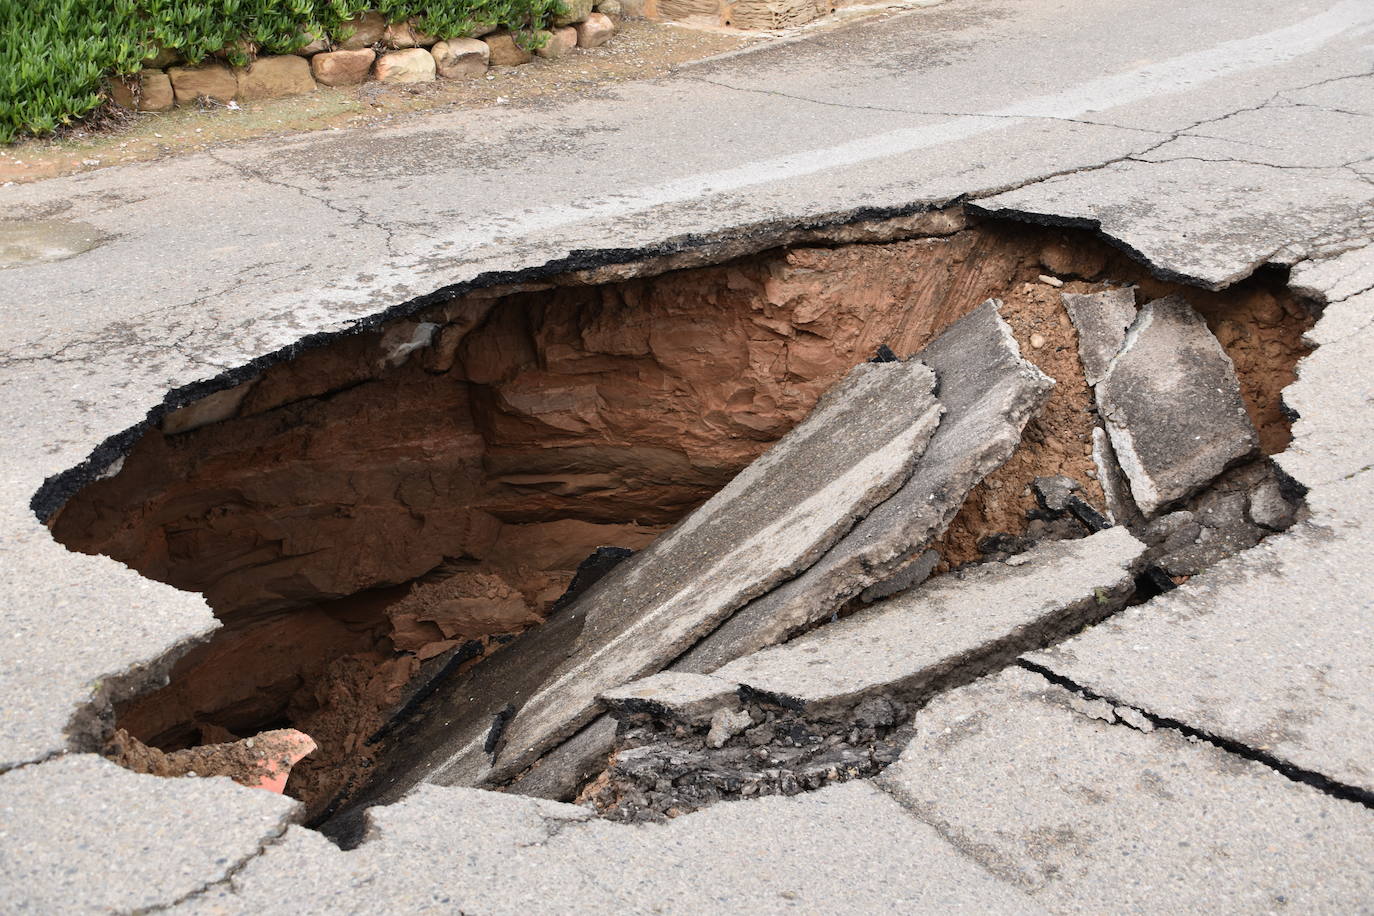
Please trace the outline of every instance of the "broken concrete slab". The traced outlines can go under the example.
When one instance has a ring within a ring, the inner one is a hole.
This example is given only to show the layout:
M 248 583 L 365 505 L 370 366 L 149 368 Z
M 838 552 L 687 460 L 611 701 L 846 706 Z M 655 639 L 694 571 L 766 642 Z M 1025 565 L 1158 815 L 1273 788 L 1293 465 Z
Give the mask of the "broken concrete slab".
M 0 887 L 4 887 L 5 909 L 12 912 L 131 912 L 158 908 L 223 879 L 285 831 L 301 811 L 299 803 L 274 793 L 237 787 L 228 779 L 168 779 L 132 773 L 99 756 L 77 754 L 11 770 L 0 776 Z
M 582 645 L 588 594 L 582 601 L 554 615 L 546 624 L 528 631 L 481 664 L 457 676 L 426 701 L 392 740 L 392 750 L 366 790 L 343 814 L 334 817 L 324 828 L 332 835 L 346 840 L 359 836 L 362 825 L 359 809 L 364 805 L 393 802 L 422 780 L 429 779 L 443 785 L 480 785 L 488 776 L 492 761 L 485 750 L 494 728 L 508 707 L 521 708 Z M 859 375 L 873 383 L 888 378 L 887 386 L 906 393 L 904 405 L 912 412 L 929 405 L 931 378 L 919 365 L 862 368 Z M 903 439 L 896 430 L 904 428 L 917 441 L 934 421 L 928 410 L 913 419 L 914 413 L 895 412 L 849 443 L 854 449 Z M 621 565 L 596 587 L 603 588 L 644 559 L 643 554 Z M 560 778 L 540 791 L 557 796 L 576 789 Z M 684 577 L 703 568 L 697 559 L 688 559 L 674 574 Z M 595 741 L 577 754 L 579 760 L 593 759 L 599 751 Z M 608 718 L 602 731 L 606 753 L 609 749 L 612 723 Z M 888 456 L 900 465 L 914 458 L 893 450 Z M 528 776 L 539 780 L 537 767 Z M 594 733 L 590 727 L 581 734 L 585 737 Z
M 926 550 L 913 562 L 896 575 L 865 589 L 860 595 L 860 600 L 866 603 L 871 603 L 918 586 L 929 578 L 942 559 L 938 551 Z
M 1321 321 L 1305 337 L 1320 346 L 1297 366 L 1298 379 L 1283 392 L 1284 404 L 1299 415 L 1293 426 L 1294 441 L 1289 448 L 1275 459 L 1285 472 L 1305 486 L 1312 488 L 1324 483 L 1341 481 L 1374 465 L 1374 436 L 1368 435 L 1369 424 L 1374 418 L 1374 382 L 1369 355 L 1374 347 L 1374 326 L 1369 317 L 1374 311 L 1374 288 L 1326 306 Z
M 1368 638 L 1374 614 L 1374 577 L 1361 524 L 1327 516 L 1272 536 L 1242 554 L 1226 559 L 1173 591 L 1125 611 L 1054 648 L 1027 654 L 1027 659 L 1098 694 L 1258 750 L 1335 781 L 1374 794 L 1374 702 L 1368 685 L 1374 682 L 1374 640 Z M 1369 482 L 1357 477 L 1323 499 L 1358 520 L 1374 509 Z
M 1061 299 L 1078 334 L 1080 359 L 1088 386 L 1096 385 L 1105 375 L 1111 361 L 1121 349 L 1128 329 L 1136 319 L 1136 287 L 1125 287 L 1088 294 L 1063 293 Z
M 422 781 L 431 780 L 443 785 L 473 785 L 480 782 L 490 767 L 490 758 L 484 748 L 494 732 L 499 741 L 500 724 L 508 722 L 510 708 L 524 703 L 573 651 L 585 620 L 573 607 L 553 614 L 544 624 L 526 631 L 479 664 L 448 677 L 402 721 L 388 738 L 389 752 L 382 757 L 369 782 L 323 815 L 320 830 L 347 847 L 362 838 L 366 806 L 394 803 Z
M 690 600 L 694 576 L 734 561 L 741 572 L 757 561 L 767 570 L 754 582 L 743 572 L 733 585 L 746 589 L 764 587 L 786 573 L 788 563 L 805 562 L 805 549 L 791 559 L 765 555 L 770 548 L 806 547 L 791 541 L 768 542 L 770 530 L 778 530 L 816 505 L 798 498 L 806 479 L 854 489 L 813 515 L 811 523 L 837 530 L 812 532 L 819 540 L 810 549 L 822 549 L 871 505 L 902 482 L 939 421 L 939 407 L 932 397 L 933 374 L 919 363 L 860 366 L 816 407 L 808 419 L 695 514 L 636 557 L 622 558 L 572 604 L 436 691 L 397 729 L 385 761 L 363 792 L 340 814 L 332 815 L 323 829 L 347 844 L 360 836 L 362 806 L 395 801 L 423 779 L 454 786 L 488 785 L 494 750 L 516 724 L 511 717 L 556 679 L 560 666 L 574 664 L 579 652 L 617 637 L 614 624 L 634 625 L 634 616 L 655 601 Z M 580 768 L 609 751 L 613 725 L 608 719 L 599 730 L 588 729 L 570 758 Z M 549 767 L 540 778 L 537 768 L 528 775 L 541 785 L 540 793 L 560 798 L 577 789 L 564 774 L 548 783 Z M 578 715 L 559 721 L 559 738 L 568 737 L 591 718 L 594 691 Z M 810 443 L 827 453 L 807 452 L 817 462 L 807 475 L 800 453 L 782 462 L 778 450 Z M 669 656 L 640 665 L 660 666 L 681 649 L 649 639 L 648 646 Z M 748 516 L 759 526 L 750 533 L 732 527 L 727 512 Z M 696 626 L 712 626 L 711 613 L 729 613 L 727 608 L 705 608 Z M 608 612 L 607 596 L 619 601 L 623 621 Z M 606 688 L 641 672 L 609 676 Z M 726 551 L 732 535 L 743 549 L 732 555 Z M 642 587 L 643 576 L 657 576 L 651 587 Z M 766 471 L 766 486 L 753 486 Z M 497 783 L 519 774 L 496 775 Z
M 659 824 L 625 825 L 589 818 L 587 809 L 477 790 L 424 786 L 399 804 L 376 811 L 368 843 L 344 853 L 309 831 L 293 829 L 227 883 L 211 888 L 183 908 L 190 913 L 255 912 L 457 911 L 499 914 L 642 912 L 673 913 L 730 912 L 772 913 L 832 910 L 842 899 L 844 908 L 859 911 L 1042 913 L 1021 891 L 987 873 L 928 826 L 907 815 L 896 801 L 867 783 L 851 783 L 792 798 L 770 797 L 722 805 Z
M 779 642 L 808 625 L 826 617 L 871 586 L 900 575 L 911 565 L 921 563 L 924 550 L 949 525 L 971 488 L 1008 459 L 1019 443 L 1024 426 L 1046 401 L 1055 382 L 1022 357 L 1010 329 L 998 313 L 998 300 L 988 300 L 951 326 L 917 356 L 937 373 L 945 416 L 911 479 L 893 496 L 880 505 L 803 574 L 745 606 L 672 666 L 676 671 L 709 672 L 735 659 Z
M 1130 495 L 1129 485 L 1112 448 L 1109 435 L 1103 427 L 1094 427 L 1092 435 L 1092 458 L 1098 474 L 1098 480 L 1104 495 L 1108 520 L 1115 524 L 1129 524 L 1138 512 Z
M 1134 589 L 1133 581 L 1146 547 L 1121 526 L 1077 540 L 1047 542 L 1017 557 L 1017 565 L 992 562 L 942 576 L 911 592 L 895 596 L 782 645 L 746 656 L 689 682 L 674 672 L 622 688 L 617 695 L 619 708 L 635 708 L 625 700 L 633 696 L 671 710 L 676 718 L 689 722 L 712 715 L 705 707 L 741 687 L 745 693 L 815 717 L 840 718 L 869 697 L 881 695 L 919 704 L 937 690 L 971 679 L 1033 647 L 1077 630 L 1119 608 Z
M 600 699 L 618 718 L 644 714 L 659 718 L 672 718 L 685 724 L 697 725 L 708 722 L 719 708 L 738 708 L 737 683 L 708 675 L 669 670 L 602 692 Z
M 1193 912 L 1215 908 L 1220 900 L 1231 911 L 1355 912 L 1368 906 L 1368 875 L 1374 864 L 1374 818 L 1367 809 L 1288 779 L 1269 768 L 1163 727 L 1145 732 L 1129 725 L 1153 725 L 1136 711 L 1091 703 L 1031 672 L 1015 668 L 937 698 L 916 716 L 917 734 L 899 762 L 879 776 L 877 782 L 989 872 L 1024 889 L 1052 912 Z
M 1290 288 L 1297 294 L 1322 303 L 1340 303 L 1374 288 L 1374 244 L 1368 243 L 1358 247 L 1344 249 L 1331 256 L 1302 261 L 1293 266 L 1290 276 Z M 1333 312 L 1336 321 L 1327 321 L 1323 324 L 1337 324 L 1336 335 L 1328 337 L 1326 333 L 1331 328 L 1313 328 L 1307 336 L 1315 343 L 1322 344 L 1338 338 L 1340 320 Z
M 1259 440 L 1242 401 L 1233 363 L 1201 318 L 1183 298 L 1172 296 L 1147 303 L 1128 332 L 1121 349 L 1095 387 L 1096 399 L 1119 463 L 1128 478 L 1135 503 L 1148 518 L 1199 489 L 1233 463 L 1255 452 Z
M 575 652 L 540 691 L 516 713 L 494 767 L 509 777 L 595 717 L 598 693 L 664 667 L 743 604 L 805 569 L 875 506 L 904 484 L 930 441 L 943 411 L 934 396 L 935 375 L 925 364 L 913 363 L 863 363 L 823 397 L 808 417 L 695 512 L 634 557 L 619 565 L 575 604 L 587 617 Z
M 605 769 L 608 756 L 616 738 L 617 720 L 608 714 L 602 714 L 578 732 L 545 755 L 525 773 L 503 788 L 508 792 L 539 798 L 560 801 L 572 801 L 582 788 Z

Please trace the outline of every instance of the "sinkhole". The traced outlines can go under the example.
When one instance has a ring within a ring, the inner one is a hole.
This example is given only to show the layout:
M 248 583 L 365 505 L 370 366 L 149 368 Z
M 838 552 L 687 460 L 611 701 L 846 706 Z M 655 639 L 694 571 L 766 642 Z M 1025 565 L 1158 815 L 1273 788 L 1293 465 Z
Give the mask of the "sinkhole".
M 989 221 L 944 211 L 572 272 L 471 290 L 375 327 L 331 338 L 166 416 L 137 439 L 115 472 L 82 488 L 48 520 L 55 538 L 73 550 L 109 555 L 153 579 L 204 595 L 223 627 L 174 661 L 168 683 L 116 705 L 107 752 L 128 766 L 165 774 L 213 771 L 210 749 L 285 727 L 305 732 L 318 747 L 296 764 L 285 787 L 318 823 L 378 796 L 374 782 L 416 747 L 392 734 L 414 707 L 479 665 L 522 668 L 520 635 L 550 619 L 575 640 L 578 623 L 563 609 L 580 566 L 585 580 L 621 553 L 641 549 L 712 495 L 806 416 L 826 389 L 882 348 L 907 357 L 987 298 L 996 298 L 1024 356 L 1058 383 L 1011 457 L 973 489 L 938 542 L 938 573 L 1017 550 L 1055 525 L 1038 515 L 1033 480 L 1058 475 L 1077 481 L 1086 504 L 1104 505 L 1091 445 L 1097 418 L 1062 295 L 1134 285 L 1141 301 L 1178 293 L 1196 308 L 1232 360 L 1263 457 L 1284 450 L 1290 434 L 1279 392 L 1292 380 L 1314 312 L 1286 290 L 1281 272 L 1267 270 L 1223 292 L 1210 292 L 1169 283 L 1089 233 Z M 606 796 L 604 774 L 587 771 L 561 781 L 560 798 Z M 1268 462 L 1260 456 L 1228 472 L 1227 487 Z M 202 755 L 176 768 L 177 753 L 198 747 Z M 895 732 L 889 720 L 870 736 L 881 743 Z

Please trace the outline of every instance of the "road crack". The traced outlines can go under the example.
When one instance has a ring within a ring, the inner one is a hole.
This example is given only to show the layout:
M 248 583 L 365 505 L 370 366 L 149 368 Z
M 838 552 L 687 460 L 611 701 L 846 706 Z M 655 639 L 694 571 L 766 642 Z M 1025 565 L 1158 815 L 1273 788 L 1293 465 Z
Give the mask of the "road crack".
M 201 896 L 222 885 L 229 885 L 231 892 L 234 878 L 253 862 L 264 855 L 284 838 L 288 830 L 296 824 L 288 817 L 284 823 L 261 839 L 254 850 L 228 866 L 220 877 L 205 883 L 165 903 L 123 911 L 128 916 L 143 916 L 143 914 L 166 912 Z
M 1310 787 L 1332 797 L 1374 809 L 1374 793 L 1369 790 L 1337 781 L 1319 772 L 1301 767 L 1276 755 L 1228 737 L 1209 732 L 1174 718 L 1157 714 L 1085 687 L 1043 665 L 1021 658 L 1015 664 L 1021 668 L 1033 673 L 1089 702 L 1108 704 L 1114 711 L 1126 709 L 1126 716 L 1116 713 L 1117 724 L 1137 730 L 1169 729 L 1195 741 L 1204 742 L 1226 752 L 1266 767 L 1293 781 Z M 1152 729 L 1143 728 L 1141 723 L 1148 723 Z

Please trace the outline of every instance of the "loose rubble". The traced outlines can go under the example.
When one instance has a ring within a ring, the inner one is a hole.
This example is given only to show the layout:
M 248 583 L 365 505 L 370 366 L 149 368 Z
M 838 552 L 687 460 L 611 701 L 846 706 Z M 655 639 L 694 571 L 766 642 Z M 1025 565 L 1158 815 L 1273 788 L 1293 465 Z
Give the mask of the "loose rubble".
M 874 773 L 889 763 L 910 731 L 902 725 L 930 696 L 1007 663 L 1024 649 L 1042 646 L 1118 609 L 1131 594 L 1145 547 L 1123 528 L 1112 528 L 1083 539 L 1047 543 L 1024 554 L 1016 565 L 992 562 L 934 580 L 926 586 L 879 603 L 786 644 L 742 658 L 707 676 L 668 672 L 601 695 L 626 726 L 625 748 L 618 751 L 605 777 L 595 787 L 592 803 L 624 819 L 686 811 L 723 797 L 795 792 Z
M 1079 337 L 1079 353 L 1087 383 L 1093 387 L 1104 377 L 1111 363 L 1123 346 L 1128 329 L 1136 319 L 1136 290 L 1132 287 L 1105 290 L 1090 294 L 1063 293 L 1062 300 Z
M 1285 496 L 1281 473 L 1268 459 L 1245 465 L 1222 476 L 1202 493 L 1179 509 L 1157 517 L 1140 528 L 1142 538 L 1151 544 L 1149 559 L 1173 577 L 1194 576 L 1223 559 L 1255 545 L 1270 531 L 1285 529 L 1296 519 L 1298 500 L 1296 494 Z

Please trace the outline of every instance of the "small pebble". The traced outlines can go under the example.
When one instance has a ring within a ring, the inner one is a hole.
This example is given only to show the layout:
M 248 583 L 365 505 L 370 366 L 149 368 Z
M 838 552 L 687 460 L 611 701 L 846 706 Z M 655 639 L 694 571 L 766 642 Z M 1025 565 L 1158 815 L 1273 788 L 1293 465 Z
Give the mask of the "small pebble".
M 1038 333 L 1035 333 L 1030 336 L 1030 344 L 1032 348 L 1037 349 L 1043 348 L 1046 343 L 1046 338 L 1042 335 Z
M 1064 283 L 1061 279 L 1048 275 L 1039 275 L 1039 280 L 1044 283 L 1053 287 L 1058 288 L 1063 287 Z

